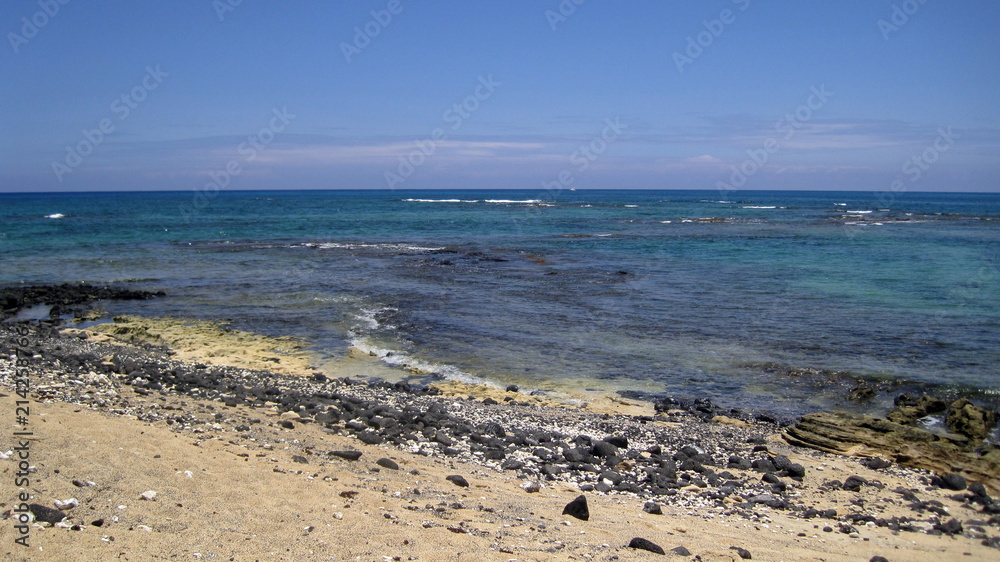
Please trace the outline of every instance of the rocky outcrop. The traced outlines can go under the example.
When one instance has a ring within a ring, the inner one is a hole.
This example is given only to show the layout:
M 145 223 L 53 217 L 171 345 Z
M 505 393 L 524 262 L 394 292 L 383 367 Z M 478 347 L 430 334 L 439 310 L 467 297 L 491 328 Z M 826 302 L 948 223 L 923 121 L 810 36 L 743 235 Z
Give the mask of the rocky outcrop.
M 99 300 L 143 300 L 165 295 L 162 291 L 154 292 L 111 286 L 97 286 L 85 284 L 64 284 L 60 285 L 30 286 L 12 286 L 0 288 L 0 319 L 12 316 L 22 309 L 41 304 L 53 305 L 54 318 L 63 312 L 65 307 L 88 304 Z
M 946 423 L 949 431 L 966 436 L 974 440 L 982 440 L 989 436 L 998 421 L 997 412 L 973 405 L 968 400 L 963 398 L 952 403 L 948 408 Z
M 911 424 L 926 416 L 945 412 L 949 405 L 943 400 L 929 396 L 925 394 L 916 398 L 908 394 L 902 394 L 895 399 L 894 403 L 894 407 L 885 417 L 890 421 L 901 424 Z
M 973 481 L 980 482 L 994 493 L 1000 493 L 1000 447 L 992 446 L 974 449 L 970 440 L 963 435 L 949 434 L 942 435 L 884 419 L 839 412 L 821 412 L 804 416 L 800 421 L 786 430 L 784 437 L 790 444 L 808 447 L 832 453 L 867 457 L 878 456 L 891 458 L 901 465 L 931 470 L 939 474 L 957 473 Z

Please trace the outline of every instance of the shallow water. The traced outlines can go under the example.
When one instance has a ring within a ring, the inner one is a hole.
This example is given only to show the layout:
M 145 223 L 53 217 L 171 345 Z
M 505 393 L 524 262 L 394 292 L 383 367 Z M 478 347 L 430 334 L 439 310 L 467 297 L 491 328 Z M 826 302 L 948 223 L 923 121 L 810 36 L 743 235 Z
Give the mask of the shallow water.
M 108 303 L 108 311 L 231 319 L 235 327 L 307 339 L 332 366 L 354 345 L 394 366 L 416 367 L 445 377 L 508 383 L 554 391 L 592 388 L 706 397 L 727 405 L 794 413 L 841 405 L 856 377 L 878 377 L 887 391 L 869 409 L 884 408 L 891 394 L 918 384 L 996 404 L 1000 393 L 1000 195 L 899 194 L 889 203 L 870 193 L 641 191 L 513 192 L 314 192 L 226 192 L 199 201 L 190 192 L 56 195 L 0 195 L 0 283 L 123 282 L 168 291 L 168 298 L 133 303 Z M 850 375 L 802 372 L 811 367 Z

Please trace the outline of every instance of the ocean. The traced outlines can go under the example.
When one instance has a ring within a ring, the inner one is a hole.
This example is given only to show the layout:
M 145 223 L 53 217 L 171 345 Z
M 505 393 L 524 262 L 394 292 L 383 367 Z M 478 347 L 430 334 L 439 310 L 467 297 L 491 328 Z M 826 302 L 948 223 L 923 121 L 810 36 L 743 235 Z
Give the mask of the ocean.
M 379 375 L 418 382 L 444 378 L 520 387 L 559 396 L 593 392 L 709 399 L 724 406 L 793 415 L 832 408 L 883 414 L 896 394 L 911 391 L 968 397 L 980 404 L 1000 406 L 1000 194 L 732 191 L 396 191 L 298 191 L 191 193 L 0 194 L 0 285 L 84 282 L 166 290 L 168 296 L 150 301 L 106 303 L 107 312 L 226 320 L 235 328 L 302 338 L 321 364 L 338 375 L 360 355 L 379 365 Z M 858 403 L 845 398 L 861 382 L 877 390 L 874 400 Z

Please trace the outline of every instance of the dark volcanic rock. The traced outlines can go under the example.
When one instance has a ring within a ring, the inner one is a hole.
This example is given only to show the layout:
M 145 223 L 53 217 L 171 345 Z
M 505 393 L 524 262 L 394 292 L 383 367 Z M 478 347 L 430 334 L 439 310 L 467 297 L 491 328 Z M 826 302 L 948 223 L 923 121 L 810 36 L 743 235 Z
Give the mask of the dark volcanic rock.
M 730 549 L 736 551 L 739 556 L 743 559 L 752 559 L 751 553 L 747 550 L 743 548 L 735 546 L 731 546 Z
M 672 549 L 671 548 L 671 552 L 677 555 L 682 556 L 691 556 L 691 552 L 683 546 L 679 546 Z
M 384 438 L 377 433 L 371 430 L 367 430 L 362 432 L 357 436 L 359 440 L 367 444 L 372 445 L 376 445 L 380 444 L 384 442 Z
M 28 507 L 31 512 L 34 516 L 36 521 L 53 524 L 57 523 L 63 520 L 67 516 L 64 512 L 38 504 L 29 504 Z
M 161 291 L 155 292 L 135 290 L 112 286 L 95 286 L 84 284 L 65 284 L 61 285 L 37 286 L 15 286 L 0 288 L 0 318 L 12 316 L 22 309 L 41 304 L 53 305 L 56 314 L 61 307 L 86 304 L 101 300 L 144 300 L 166 295 Z
M 844 490 L 855 492 L 860 491 L 861 487 L 868 484 L 868 482 L 865 478 L 858 476 L 852 475 L 847 478 L 844 482 L 842 486 Z
M 362 452 L 356 451 L 344 450 L 346 451 L 331 451 L 330 454 L 331 455 L 348 460 L 355 461 L 359 459 L 362 455 Z
M 446 480 L 450 481 L 456 485 L 460 487 L 469 487 L 469 483 L 463 476 L 459 475 L 450 475 L 446 477 Z
M 864 466 L 870 469 L 875 470 L 883 469 L 892 466 L 890 462 L 879 457 L 871 457 L 862 460 L 861 463 Z
M 949 473 L 940 478 L 940 486 L 950 490 L 961 491 L 967 489 L 967 483 L 965 478 L 959 474 Z
M 606 441 L 597 441 L 593 446 L 591 452 L 595 457 L 606 458 L 611 457 L 617 454 L 618 447 Z
M 665 555 L 665 552 L 662 547 L 644 538 L 638 537 L 634 537 L 627 546 L 630 548 L 644 550 L 658 554 Z
M 384 468 L 395 470 L 399 470 L 399 465 L 394 461 L 388 458 L 381 458 L 376 461 L 376 464 Z
M 933 528 L 949 535 L 961 534 L 963 530 L 962 524 L 953 518 L 944 523 L 935 524 Z
M 661 507 L 658 503 L 654 502 L 646 502 L 643 508 L 644 512 L 651 514 L 658 515 L 662 515 L 662 511 Z
M 588 521 L 589 519 L 589 509 L 585 495 L 580 495 L 565 506 L 562 514 L 571 516 L 581 520 Z

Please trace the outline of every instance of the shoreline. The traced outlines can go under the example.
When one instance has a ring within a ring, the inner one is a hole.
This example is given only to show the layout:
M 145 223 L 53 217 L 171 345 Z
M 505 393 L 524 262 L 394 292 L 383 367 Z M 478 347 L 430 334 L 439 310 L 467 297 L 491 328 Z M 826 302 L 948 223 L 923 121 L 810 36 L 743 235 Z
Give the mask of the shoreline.
M 32 540 L 45 549 L 30 556 L 100 559 L 118 551 L 152 559 L 215 542 L 235 559 L 372 559 L 443 559 L 441 548 L 486 559 L 642 559 L 653 554 L 625 546 L 637 535 L 670 550 L 682 547 L 706 560 L 733 560 L 741 547 L 758 559 L 867 559 L 873 556 L 939 557 L 994 558 L 1000 535 L 1000 518 L 983 512 L 974 495 L 931 486 L 933 474 L 892 464 L 871 469 L 856 458 L 787 445 L 776 423 L 707 415 L 692 404 L 659 410 L 631 399 L 572 409 L 519 393 L 459 385 L 413 389 L 404 384 L 364 384 L 314 373 L 280 374 L 250 367 L 275 366 L 264 358 L 239 366 L 210 365 L 190 356 L 145 343 L 111 342 L 95 332 L 53 331 L 35 323 L 21 323 L 29 328 L 34 365 L 32 407 L 40 409 L 32 501 L 49 507 L 74 495 L 81 505 L 67 510 L 69 528 L 33 528 Z M 581 494 L 589 500 L 591 519 L 585 522 L 561 513 L 564 506 Z M 18 556 L 8 520 L 0 550 Z M 0 360 L 3 386 L 13 391 L 11 361 Z M 218 515 L 237 512 L 247 520 L 223 516 L 234 536 L 219 531 Z M 206 480 L 183 475 L 205 459 Z M 465 489 L 446 479 L 457 474 L 473 485 Z M 3 326 L 3 348 L 11 352 L 9 324 Z M 337 454 L 346 450 L 362 452 L 355 462 Z M 155 501 L 137 499 L 146 489 L 158 492 Z M 182 527 L 180 545 L 169 533 Z M 259 346 L 278 344 L 260 335 Z M 97 483 L 78 488 L 70 480 Z

